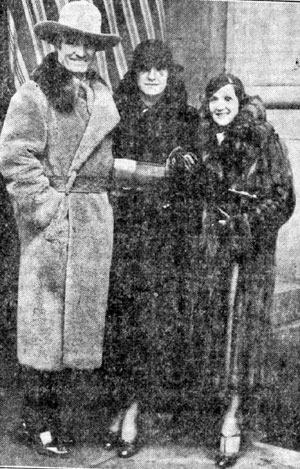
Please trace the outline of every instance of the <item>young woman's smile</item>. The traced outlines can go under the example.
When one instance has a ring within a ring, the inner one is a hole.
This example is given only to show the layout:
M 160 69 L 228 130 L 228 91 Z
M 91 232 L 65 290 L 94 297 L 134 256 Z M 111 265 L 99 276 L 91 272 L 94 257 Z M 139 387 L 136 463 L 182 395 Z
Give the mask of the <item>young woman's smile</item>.
M 226 126 L 232 122 L 237 115 L 239 111 L 239 102 L 232 84 L 227 84 L 221 88 L 213 94 L 209 101 L 209 109 L 213 119 L 219 126 Z

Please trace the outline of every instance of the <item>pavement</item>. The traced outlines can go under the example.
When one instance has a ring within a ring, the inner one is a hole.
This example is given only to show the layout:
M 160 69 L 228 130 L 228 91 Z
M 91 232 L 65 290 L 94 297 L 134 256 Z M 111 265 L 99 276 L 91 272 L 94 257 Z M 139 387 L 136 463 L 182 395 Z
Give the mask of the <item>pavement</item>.
M 14 438 L 14 431 L 19 411 L 20 401 L 19 396 L 21 391 L 10 386 L 0 388 L 1 411 L 0 416 L 0 469 L 9 468 L 19 469 L 23 468 L 32 469 L 62 468 L 91 469 L 203 469 L 215 468 L 215 462 L 216 450 L 212 450 L 207 443 L 201 443 L 201 437 L 196 444 L 188 435 L 181 434 L 175 443 L 170 437 L 169 441 L 164 431 L 159 438 L 146 438 L 145 443 L 134 457 L 127 459 L 119 459 L 115 451 L 109 452 L 103 450 L 100 441 L 84 439 L 74 448 L 69 459 L 53 458 L 39 454 L 34 450 L 16 442 Z M 249 440 L 247 447 L 243 449 L 240 457 L 234 467 L 238 469 L 264 468 L 275 469 L 300 468 L 300 452 L 294 451 L 288 448 L 283 448 L 256 440 Z
M 186 469 L 215 468 L 213 454 L 204 447 L 187 447 L 183 445 L 151 446 L 144 447 L 140 452 L 130 459 L 124 460 L 118 458 L 116 454 L 107 452 L 98 447 L 86 446 L 77 448 L 68 460 L 48 458 L 39 455 L 29 450 L 11 447 L 10 451 L 15 450 L 13 458 L 7 459 L 5 455 L 5 445 L 13 445 L 4 438 L 1 443 L 0 468 L 25 467 L 32 469 L 39 468 L 51 468 L 106 469 Z M 300 453 L 255 441 L 241 456 L 235 465 L 235 469 L 270 468 L 277 469 L 300 468 Z
M 103 459 L 91 461 L 91 467 L 119 468 L 156 469 L 187 468 L 192 469 L 209 468 L 215 468 L 213 455 L 205 448 L 194 447 L 190 448 L 178 445 L 174 446 L 170 445 L 163 448 L 157 447 L 149 447 L 144 449 L 131 460 L 123 461 L 112 459 L 104 461 Z M 256 442 L 243 454 L 234 467 L 237 469 L 264 468 L 300 468 L 300 453 L 279 448 L 265 444 Z
M 201 438 L 196 442 L 183 435 L 175 441 L 167 438 L 145 439 L 146 443 L 134 457 L 124 460 L 118 458 L 116 453 L 104 451 L 101 447 L 101 442 L 93 440 L 90 444 L 88 437 L 76 446 L 69 459 L 51 458 L 41 455 L 21 444 L 14 442 L 13 435 L 20 404 L 16 373 L 17 367 L 0 354 L 0 468 L 25 468 L 30 469 L 43 468 L 110 469 L 189 469 L 214 468 L 216 451 L 212 450 L 210 445 L 201 442 Z M 280 418 L 276 415 L 274 422 L 271 426 L 280 431 L 268 438 L 259 440 L 255 437 L 243 452 L 234 467 L 236 469 L 269 468 L 275 469 L 300 468 L 300 452 L 290 449 L 295 448 L 293 435 L 297 435 L 299 419 L 292 420 L 292 416 L 299 415 L 295 400 L 299 387 L 298 378 L 299 374 L 293 372 L 294 380 L 288 374 L 288 382 L 285 387 L 281 384 L 278 396 L 280 406 L 272 411 L 276 414 L 279 408 Z M 273 325 L 278 335 L 278 344 L 285 344 L 287 352 L 287 363 L 299 363 L 299 301 L 300 301 L 298 281 L 294 286 L 290 284 L 277 284 L 274 309 Z M 296 353 L 292 352 L 294 346 Z
M 90 442 L 88 438 L 76 445 L 68 459 L 52 458 L 39 454 L 34 450 L 16 442 L 14 438 L 14 432 L 19 412 L 20 401 L 19 397 L 20 391 L 12 387 L 0 388 L 1 411 L 0 416 L 0 468 L 26 468 L 30 469 L 43 468 L 110 469 L 188 469 L 215 468 L 214 459 L 217 452 L 201 442 L 200 438 L 196 444 L 188 435 L 183 434 L 174 442 L 163 433 L 160 438 L 146 439 L 144 445 L 134 457 L 125 460 L 118 458 L 116 452 L 107 452 L 101 448 L 101 443 L 95 439 Z M 249 442 L 234 467 L 238 469 L 265 468 L 279 469 L 294 468 L 300 468 L 300 452 L 254 440 Z

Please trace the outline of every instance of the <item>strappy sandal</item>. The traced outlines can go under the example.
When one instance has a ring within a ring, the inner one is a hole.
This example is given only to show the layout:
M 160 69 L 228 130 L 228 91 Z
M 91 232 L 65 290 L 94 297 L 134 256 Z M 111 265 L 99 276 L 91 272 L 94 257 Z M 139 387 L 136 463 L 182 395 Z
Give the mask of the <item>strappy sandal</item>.
M 225 468 L 234 466 L 238 459 L 240 455 L 241 437 L 241 433 L 239 432 L 234 435 L 228 436 L 221 435 L 220 451 L 216 459 L 216 466 L 220 468 Z

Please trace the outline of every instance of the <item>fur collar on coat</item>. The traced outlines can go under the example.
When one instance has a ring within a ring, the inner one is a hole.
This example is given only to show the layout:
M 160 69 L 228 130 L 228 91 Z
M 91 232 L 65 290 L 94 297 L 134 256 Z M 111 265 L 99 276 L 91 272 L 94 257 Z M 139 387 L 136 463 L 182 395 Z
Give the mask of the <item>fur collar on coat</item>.
M 200 123 L 196 138 L 196 146 L 197 152 L 205 160 L 209 159 L 217 161 L 224 167 L 225 171 L 230 171 L 233 169 L 237 174 L 241 174 L 253 161 L 257 157 L 255 149 L 259 149 L 264 148 L 269 138 L 274 134 L 274 130 L 268 122 L 262 119 L 258 120 L 244 105 L 232 123 L 225 127 L 220 127 L 215 124 L 210 116 L 204 115 L 200 113 Z M 219 131 L 224 133 L 224 139 L 220 147 L 217 143 L 216 135 Z
M 32 78 L 39 86 L 49 101 L 55 109 L 61 112 L 69 113 L 73 110 L 75 102 L 75 90 L 72 79 L 74 75 L 59 63 L 57 57 L 57 53 L 54 52 L 47 55 L 40 66 L 39 66 L 33 71 Z M 94 70 L 90 70 L 87 75 L 87 80 L 99 80 L 105 84 L 105 83 L 101 78 Z

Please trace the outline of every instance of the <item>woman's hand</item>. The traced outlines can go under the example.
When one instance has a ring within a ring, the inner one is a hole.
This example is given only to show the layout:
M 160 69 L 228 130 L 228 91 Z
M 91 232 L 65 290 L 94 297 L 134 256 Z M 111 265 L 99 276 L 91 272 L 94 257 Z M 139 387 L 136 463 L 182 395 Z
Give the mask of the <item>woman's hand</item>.
M 166 174 L 181 172 L 185 172 L 192 173 L 194 169 L 196 162 L 197 164 L 198 159 L 196 155 L 190 152 L 186 152 L 183 148 L 179 146 L 174 149 L 169 155 L 166 161 Z

